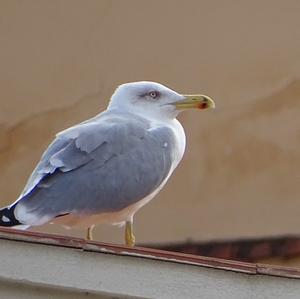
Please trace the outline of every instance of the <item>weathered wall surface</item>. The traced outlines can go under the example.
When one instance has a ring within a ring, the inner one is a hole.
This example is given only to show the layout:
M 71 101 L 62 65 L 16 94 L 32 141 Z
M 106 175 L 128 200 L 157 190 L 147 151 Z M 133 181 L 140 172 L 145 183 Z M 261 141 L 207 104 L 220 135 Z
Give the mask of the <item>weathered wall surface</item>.
M 97 113 L 103 109 L 115 87 L 120 83 L 138 80 L 155 80 L 185 93 L 204 92 L 215 98 L 217 109 L 206 113 L 188 112 L 180 117 L 187 131 L 188 147 L 184 160 L 167 186 L 153 202 L 141 210 L 136 217 L 136 234 L 139 241 L 161 241 L 182 240 L 187 238 L 202 239 L 293 233 L 299 233 L 300 189 L 299 115 L 300 107 L 300 34 L 300 1 L 147 1 L 32 1 L 0 0 L 0 178 L 1 204 L 7 204 L 17 197 L 41 154 L 56 132 Z M 103 227 L 97 229 L 96 238 L 106 241 L 121 241 L 123 232 L 117 228 Z M 46 227 L 42 230 L 67 233 L 60 228 Z M 83 232 L 66 232 L 72 234 L 78 234 Z

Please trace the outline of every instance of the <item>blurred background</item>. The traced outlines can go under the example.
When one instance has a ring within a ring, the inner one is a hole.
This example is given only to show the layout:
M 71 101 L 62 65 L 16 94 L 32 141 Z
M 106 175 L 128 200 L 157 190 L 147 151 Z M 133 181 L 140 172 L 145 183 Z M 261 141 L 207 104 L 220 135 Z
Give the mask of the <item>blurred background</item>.
M 44 150 L 57 132 L 95 115 L 105 108 L 116 86 L 124 82 L 144 80 L 157 81 L 183 93 L 206 93 L 215 99 L 217 110 L 204 112 L 189 111 L 179 116 L 187 132 L 187 150 L 182 162 L 163 191 L 135 216 L 135 232 L 139 244 L 149 244 L 163 248 L 170 244 L 197 246 L 189 252 L 195 252 L 203 245 L 224 246 L 226 253 L 216 250 L 215 255 L 238 258 L 228 248 L 240 240 L 260 245 L 261 258 L 273 258 L 272 252 L 280 247 L 282 252 L 271 262 L 300 266 L 300 243 L 298 238 L 289 238 L 300 233 L 300 153 L 299 149 L 300 135 L 300 30 L 300 1 L 276 1 L 184 1 L 40 0 L 0 0 L 0 177 L 1 205 L 9 204 L 16 199 Z M 103 225 L 96 228 L 94 237 L 100 241 L 123 243 L 123 229 Z M 33 230 L 85 237 L 85 231 L 65 229 L 48 225 Z M 290 244 L 282 248 L 283 239 Z M 213 255 L 208 249 L 204 254 Z M 247 260 L 257 261 L 255 257 Z

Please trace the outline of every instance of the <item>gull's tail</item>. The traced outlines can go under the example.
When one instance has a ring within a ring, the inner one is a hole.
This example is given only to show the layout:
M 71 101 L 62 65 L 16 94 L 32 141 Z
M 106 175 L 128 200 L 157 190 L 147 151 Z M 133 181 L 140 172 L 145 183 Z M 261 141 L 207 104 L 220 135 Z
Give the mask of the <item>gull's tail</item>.
M 30 225 L 26 225 L 21 223 L 18 219 L 16 219 L 14 212 L 16 205 L 15 203 L 13 206 L 5 207 L 1 209 L 0 210 L 0 226 L 7 227 L 12 227 L 23 230 L 27 229 Z

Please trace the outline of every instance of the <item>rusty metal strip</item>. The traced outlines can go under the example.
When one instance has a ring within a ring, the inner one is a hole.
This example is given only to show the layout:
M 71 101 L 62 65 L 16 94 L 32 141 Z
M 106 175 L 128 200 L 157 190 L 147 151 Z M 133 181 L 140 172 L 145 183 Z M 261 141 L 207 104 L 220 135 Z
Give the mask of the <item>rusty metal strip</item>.
M 22 231 L 8 228 L 0 228 L 0 239 L 19 241 L 42 244 L 47 245 L 67 247 L 81 249 L 87 251 L 99 252 L 103 253 L 143 258 L 148 259 L 159 260 L 171 262 L 226 270 L 250 274 L 256 274 L 269 275 L 290 278 L 300 278 L 300 269 L 250 263 L 222 259 L 216 258 L 193 255 L 155 249 L 136 247 L 132 248 L 125 246 L 92 241 L 88 241 L 83 239 L 57 235 L 26 231 Z

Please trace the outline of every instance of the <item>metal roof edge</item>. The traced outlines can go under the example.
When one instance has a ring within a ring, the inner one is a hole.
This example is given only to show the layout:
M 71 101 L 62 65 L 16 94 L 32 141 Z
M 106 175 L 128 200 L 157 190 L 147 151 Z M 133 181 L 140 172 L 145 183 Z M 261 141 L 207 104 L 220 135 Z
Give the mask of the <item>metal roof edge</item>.
M 34 243 L 54 246 L 58 246 L 81 249 L 86 251 L 90 251 L 122 256 L 127 256 L 158 260 L 169 262 L 219 269 L 249 274 L 256 274 L 274 276 L 288 278 L 295 278 L 300 279 L 300 269 L 295 268 L 261 264 L 249 263 L 231 260 L 200 256 L 161 250 L 157 249 L 138 247 L 133 248 L 121 245 L 104 243 L 95 241 L 89 241 L 84 239 L 58 235 L 27 231 L 23 231 L 9 228 L 0 228 L 0 239 Z

